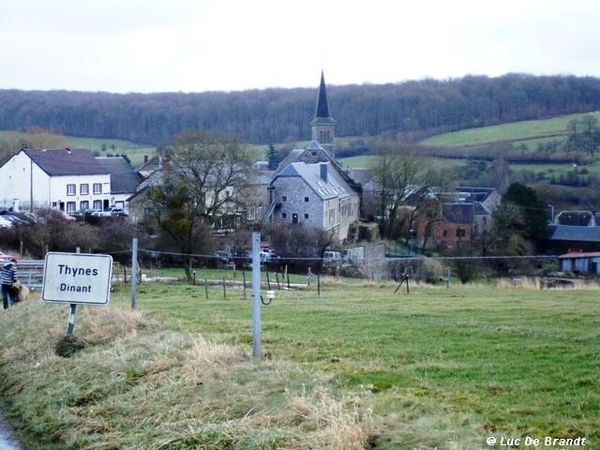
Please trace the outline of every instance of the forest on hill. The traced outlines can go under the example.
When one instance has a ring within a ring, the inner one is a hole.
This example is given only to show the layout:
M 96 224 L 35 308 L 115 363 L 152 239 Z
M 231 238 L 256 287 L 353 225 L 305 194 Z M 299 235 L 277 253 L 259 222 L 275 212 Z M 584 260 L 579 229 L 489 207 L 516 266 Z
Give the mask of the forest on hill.
M 288 89 L 279 88 L 230 92 L 123 94 L 99 92 L 0 90 L 0 130 L 25 130 L 37 127 L 51 130 L 63 135 L 125 140 L 155 145 L 163 143 L 179 132 L 189 129 L 208 129 L 239 137 L 253 144 L 285 143 L 308 139 L 310 132 L 310 121 L 314 116 L 317 86 L 313 89 L 300 88 Z M 388 133 L 401 136 L 405 139 L 420 139 L 430 135 L 457 130 L 596 110 L 600 110 L 600 79 L 591 77 L 559 76 L 537 76 L 522 74 L 508 74 L 500 77 L 472 76 L 441 81 L 430 79 L 391 84 L 328 86 L 329 109 L 338 126 L 337 136 L 375 136 Z

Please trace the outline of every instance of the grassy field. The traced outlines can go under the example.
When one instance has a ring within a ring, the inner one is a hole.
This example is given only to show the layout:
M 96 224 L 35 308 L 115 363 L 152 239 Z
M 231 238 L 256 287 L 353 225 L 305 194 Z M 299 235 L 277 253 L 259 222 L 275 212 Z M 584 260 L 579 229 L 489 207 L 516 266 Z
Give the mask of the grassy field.
M 537 150 L 538 145 L 552 141 L 561 141 L 565 139 L 568 133 L 568 125 L 571 120 L 581 118 L 584 114 L 574 114 L 549 119 L 525 121 L 486 127 L 463 130 L 439 135 L 423 140 L 418 144 L 428 147 L 455 147 L 464 153 L 463 147 L 504 142 L 509 142 L 514 146 L 524 146 L 528 151 L 532 152 Z M 573 170 L 572 165 L 563 163 L 549 164 L 522 164 L 512 163 L 511 168 L 514 172 L 531 171 L 538 173 L 544 172 L 548 176 L 559 176 Z M 375 157 L 371 155 L 356 156 L 340 160 L 343 166 L 350 169 L 369 168 L 373 166 Z M 589 173 L 595 175 L 600 174 L 600 165 L 595 162 L 584 166 Z M 455 166 L 465 164 L 466 159 L 457 159 L 453 160 L 445 160 L 443 164 Z M 590 113 L 595 116 L 600 119 L 600 113 Z
M 472 145 L 498 141 L 516 140 L 530 138 L 544 138 L 544 136 L 558 134 L 568 134 L 568 124 L 571 120 L 581 118 L 584 114 L 573 114 L 549 119 L 525 121 L 486 127 L 470 129 L 439 135 L 426 139 L 421 142 L 422 145 L 441 146 L 453 146 Z M 590 113 L 600 119 L 600 112 Z
M 349 285 L 342 281 L 323 280 L 320 296 L 314 286 L 277 291 L 272 304 L 262 308 L 262 360 L 252 359 L 251 302 L 243 298 L 242 291 L 229 290 L 225 300 L 219 287 L 209 289 L 184 284 L 142 283 L 139 287 L 136 312 L 130 312 L 128 286 L 116 285 L 109 308 L 79 307 L 74 334 L 82 347 L 72 358 L 60 358 L 54 351 L 66 327 L 67 306 L 28 301 L 0 316 L 0 334 L 3 340 L 1 385 L 8 419 L 35 449 L 310 449 L 467 449 L 500 448 L 501 439 L 587 438 L 586 448 L 600 448 L 600 371 L 600 306 L 597 288 L 558 290 L 505 286 L 436 287 L 412 284 L 410 293 L 394 292 L 395 284 L 364 283 Z M 485 444 L 488 437 L 497 438 L 496 447 Z
M 78 137 L 66 137 L 74 148 L 83 148 L 100 152 L 99 155 L 103 156 L 107 154 L 125 154 L 131 159 L 131 164 L 135 167 L 142 163 L 146 155 L 152 158 L 156 153 L 156 146 L 140 144 L 128 141 L 112 139 L 82 138 Z

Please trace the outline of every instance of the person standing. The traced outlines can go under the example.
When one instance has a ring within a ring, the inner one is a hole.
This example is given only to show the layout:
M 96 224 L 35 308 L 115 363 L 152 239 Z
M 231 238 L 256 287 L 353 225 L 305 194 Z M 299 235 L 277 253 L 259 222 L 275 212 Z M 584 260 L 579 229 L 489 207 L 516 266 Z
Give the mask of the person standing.
M 14 298 L 13 283 L 17 281 L 18 277 L 17 270 L 17 261 L 14 257 L 9 262 L 4 265 L 0 271 L 0 281 L 3 300 L 3 305 L 4 309 L 7 309 L 15 303 Z

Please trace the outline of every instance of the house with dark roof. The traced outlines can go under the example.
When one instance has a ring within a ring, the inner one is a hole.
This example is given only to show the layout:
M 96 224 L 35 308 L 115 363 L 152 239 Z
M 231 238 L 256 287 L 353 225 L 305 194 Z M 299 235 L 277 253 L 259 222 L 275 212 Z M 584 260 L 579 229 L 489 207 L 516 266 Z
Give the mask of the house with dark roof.
M 113 206 L 127 210 L 128 200 L 136 191 L 138 185 L 144 180 L 138 172 L 134 171 L 128 162 L 123 158 L 118 156 L 116 157 L 96 157 L 97 162 L 110 174 L 111 200 L 111 206 Z
M 595 252 L 600 251 L 600 226 L 588 226 L 568 225 L 552 224 L 548 226 L 548 235 L 546 247 L 551 252 L 555 254 L 568 253 L 572 251 Z
M 459 241 L 468 242 L 490 230 L 492 226 L 492 213 L 500 203 L 501 197 L 494 188 L 481 187 L 459 186 L 455 191 L 439 193 L 429 190 L 424 193 L 428 198 L 421 208 L 423 212 L 417 217 L 415 228 L 416 233 L 415 240 L 425 243 L 434 244 L 443 242 L 448 245 L 452 245 Z
M 70 213 L 85 209 L 105 209 L 121 201 L 123 195 L 113 192 L 112 177 L 117 187 L 128 178 L 124 165 L 119 161 L 101 162 L 93 156 L 91 150 L 62 148 L 64 149 L 41 150 L 25 148 L 13 155 L 0 166 L 0 178 L 4 181 L 0 185 L 0 208 L 17 210 L 22 209 L 31 211 L 41 208 L 53 208 Z M 125 189 L 124 185 L 118 189 Z
M 548 226 L 548 232 L 545 246 L 548 252 L 556 254 L 561 254 L 583 252 L 600 252 L 600 215 L 594 211 L 561 211 L 554 217 L 552 222 Z

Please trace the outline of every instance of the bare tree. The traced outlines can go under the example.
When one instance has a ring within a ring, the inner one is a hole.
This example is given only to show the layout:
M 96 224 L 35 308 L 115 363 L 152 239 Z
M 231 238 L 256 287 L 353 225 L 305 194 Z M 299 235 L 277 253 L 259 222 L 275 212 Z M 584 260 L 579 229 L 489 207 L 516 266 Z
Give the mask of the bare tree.
M 187 131 L 176 136 L 173 140 L 162 152 L 162 156 L 168 160 L 167 168 L 164 172 L 162 182 L 153 188 L 150 196 L 154 207 L 154 214 L 159 226 L 179 248 L 182 253 L 192 253 L 207 248 L 207 230 L 225 217 L 235 216 L 243 207 L 246 190 L 251 181 L 253 156 L 250 148 L 237 139 L 224 137 L 210 132 L 196 131 Z M 186 273 L 191 274 L 191 264 L 186 263 Z
M 409 194 L 419 191 L 425 184 L 423 166 L 423 162 L 415 147 L 406 145 L 397 141 L 381 140 L 376 142 L 375 147 L 376 161 L 373 174 L 378 186 L 380 201 L 379 213 L 382 226 L 382 235 L 387 238 L 392 238 L 400 208 L 406 201 Z

